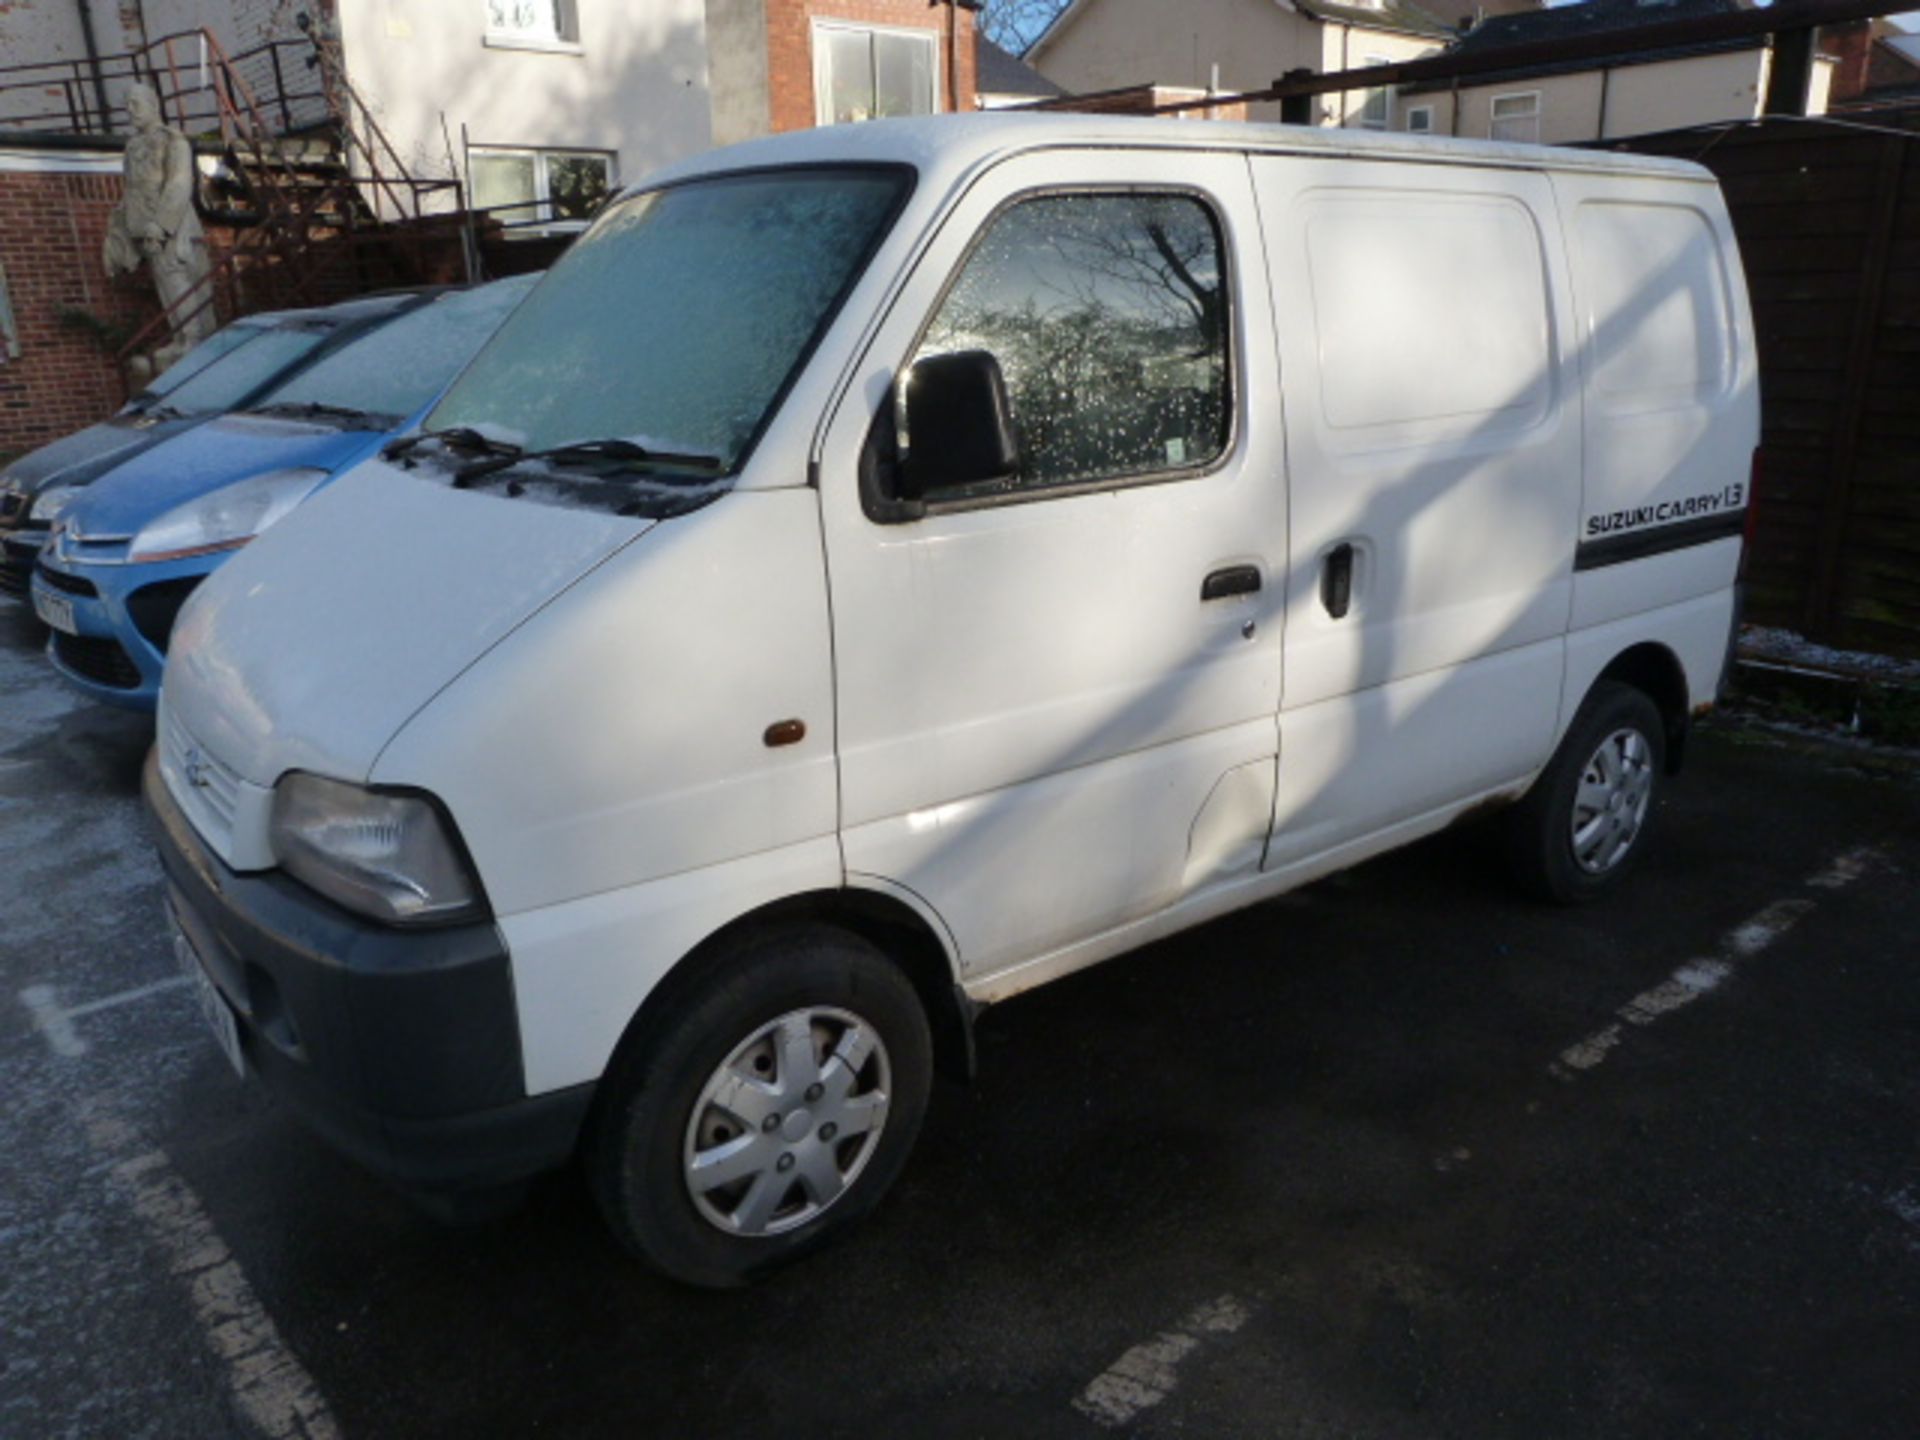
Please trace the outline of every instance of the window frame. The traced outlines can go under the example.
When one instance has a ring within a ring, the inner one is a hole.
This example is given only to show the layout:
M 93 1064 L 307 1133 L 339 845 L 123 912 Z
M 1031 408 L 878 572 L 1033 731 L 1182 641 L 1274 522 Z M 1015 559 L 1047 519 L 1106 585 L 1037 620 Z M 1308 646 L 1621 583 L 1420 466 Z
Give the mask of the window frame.
M 816 18 L 811 21 L 809 35 L 811 51 L 815 124 L 822 127 L 835 124 L 830 112 L 832 75 L 830 48 L 821 40 L 824 34 L 839 32 L 867 35 L 890 34 L 930 42 L 933 49 L 932 115 L 946 113 L 943 82 L 945 59 L 945 41 L 940 29 L 884 24 L 871 24 L 852 19 Z
M 1361 107 L 1349 114 L 1358 118 L 1350 121 L 1355 128 L 1384 132 L 1393 130 L 1395 93 L 1391 85 L 1367 87 L 1362 93 Z M 1392 57 L 1378 54 L 1362 54 L 1363 66 L 1370 68 L 1396 63 Z M 1368 120 L 1366 111 L 1375 96 L 1381 97 L 1383 113 L 1378 122 Z
M 1488 138 L 1503 143 L 1540 144 L 1544 111 L 1543 92 L 1538 89 L 1493 94 L 1489 95 L 1488 122 Z M 1532 120 L 1533 134 L 1530 140 L 1506 139 L 1495 134 L 1495 126 L 1502 120 Z M 1502 117 L 1496 114 L 1498 103 L 1512 100 L 1531 100 L 1532 109 L 1523 114 Z
M 1420 104 L 1407 107 L 1404 113 L 1406 124 L 1406 133 L 1415 134 L 1435 134 L 1434 121 L 1436 107 L 1431 104 Z M 1416 127 L 1412 122 L 1416 115 L 1425 117 L 1426 124 Z
M 609 204 L 620 195 L 617 151 L 583 148 L 470 144 L 467 149 L 466 183 L 469 206 L 474 199 L 473 160 L 477 157 L 529 158 L 533 161 L 535 194 L 525 207 L 534 213 L 530 220 L 502 222 L 512 227 L 505 234 L 506 239 L 544 238 L 559 234 L 578 234 L 592 223 L 592 219 L 540 218 L 552 204 L 548 178 L 548 159 L 554 157 L 602 159 L 607 163 Z
M 862 509 L 876 524 L 901 524 L 924 518 L 1210 478 L 1228 469 L 1241 448 L 1243 416 L 1240 304 L 1238 299 L 1240 260 L 1221 200 L 1209 191 L 1194 185 L 1136 185 L 1094 182 L 1033 186 L 1004 197 L 981 222 L 944 280 L 895 369 L 885 405 L 869 432 L 862 454 L 873 449 L 878 431 L 886 430 L 894 437 L 896 457 L 907 452 L 898 448 L 900 387 L 935 323 L 984 242 L 1005 215 L 1017 206 L 1037 200 L 1078 196 L 1097 198 L 1129 197 L 1190 199 L 1198 204 L 1215 231 L 1226 290 L 1223 307 L 1225 427 L 1220 451 L 1206 461 L 1084 481 L 1018 488 L 990 494 L 923 502 L 920 514 L 902 515 L 896 497 L 861 486 Z
M 556 10 L 556 26 L 553 33 L 538 32 L 495 27 L 489 9 L 483 13 L 482 44 L 490 48 L 515 49 L 568 54 L 584 54 L 580 39 L 577 0 L 551 0 Z

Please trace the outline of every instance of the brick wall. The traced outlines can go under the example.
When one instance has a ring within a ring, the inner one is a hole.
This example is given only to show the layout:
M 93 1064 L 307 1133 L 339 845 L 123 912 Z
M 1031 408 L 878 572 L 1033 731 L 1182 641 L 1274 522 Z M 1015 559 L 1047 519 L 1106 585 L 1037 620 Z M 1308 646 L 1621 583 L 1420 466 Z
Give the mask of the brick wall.
M 941 38 L 941 74 L 935 79 L 943 110 L 973 111 L 976 107 L 976 61 L 974 12 L 963 4 L 949 4 L 947 0 L 766 0 L 768 35 L 768 80 L 771 127 L 776 132 L 812 127 L 816 122 L 812 22 L 817 19 L 937 31 Z M 957 99 L 947 94 L 949 23 L 953 25 Z
M 109 324 L 134 328 L 158 309 L 143 279 L 108 280 L 100 261 L 107 220 L 122 188 L 119 175 L 0 171 L 0 257 L 18 333 L 20 354 L 10 358 L 0 346 L 0 457 L 30 450 L 103 418 L 123 401 L 122 385 L 110 356 L 96 337 L 61 320 L 62 310 L 84 311 Z

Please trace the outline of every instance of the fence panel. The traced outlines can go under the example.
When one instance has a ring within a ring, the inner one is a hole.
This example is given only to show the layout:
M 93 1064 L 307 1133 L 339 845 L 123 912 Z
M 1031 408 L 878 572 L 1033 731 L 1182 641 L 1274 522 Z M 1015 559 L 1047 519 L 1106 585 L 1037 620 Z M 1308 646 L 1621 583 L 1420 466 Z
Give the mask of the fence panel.
M 1718 126 L 1633 138 L 1613 147 L 1698 160 L 1721 178 L 1743 254 L 1759 342 L 1764 456 L 1754 554 L 1750 557 L 1748 615 L 1756 622 L 1791 626 L 1829 645 L 1920 656 L 1920 152 L 1920 107 L 1876 114 L 1862 125 L 1783 120 L 1730 129 Z

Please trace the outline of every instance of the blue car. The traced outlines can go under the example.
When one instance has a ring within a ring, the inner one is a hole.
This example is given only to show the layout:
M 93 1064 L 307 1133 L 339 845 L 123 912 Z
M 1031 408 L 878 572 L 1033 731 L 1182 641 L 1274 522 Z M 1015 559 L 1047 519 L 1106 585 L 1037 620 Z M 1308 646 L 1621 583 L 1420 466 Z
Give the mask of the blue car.
M 257 314 L 232 323 L 188 352 L 113 416 L 20 457 L 0 471 L 0 592 L 26 597 L 35 558 L 48 539 L 52 523 L 87 484 L 149 450 L 225 412 L 253 403 L 305 366 L 428 299 L 431 292 L 410 291 L 365 298 L 319 309 Z
M 537 277 L 521 276 L 477 288 L 441 294 L 303 370 L 247 409 L 232 412 L 148 451 L 93 483 L 65 508 L 35 568 L 31 590 L 34 609 L 52 631 L 47 652 L 62 676 L 96 699 L 141 711 L 155 708 L 172 624 L 187 595 L 225 558 L 288 513 L 318 487 L 368 457 L 430 404 L 487 340 Z

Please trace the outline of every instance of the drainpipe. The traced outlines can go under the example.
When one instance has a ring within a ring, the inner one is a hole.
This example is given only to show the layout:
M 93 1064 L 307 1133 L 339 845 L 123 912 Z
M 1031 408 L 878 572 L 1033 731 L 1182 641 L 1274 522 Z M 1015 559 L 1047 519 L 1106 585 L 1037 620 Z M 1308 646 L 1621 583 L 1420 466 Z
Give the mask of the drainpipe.
M 1600 92 L 1598 130 L 1595 140 L 1604 140 L 1606 136 L 1608 113 L 1608 104 L 1611 67 L 1601 68 L 1601 87 Z
M 83 45 L 87 56 L 103 134 L 110 126 L 110 108 L 104 80 L 101 70 L 101 58 L 97 42 L 89 0 L 75 0 L 82 33 Z
M 959 113 L 960 108 L 957 84 L 958 72 L 957 38 L 958 34 L 958 15 L 960 0 L 948 0 L 949 19 L 947 53 L 947 73 L 949 113 Z

